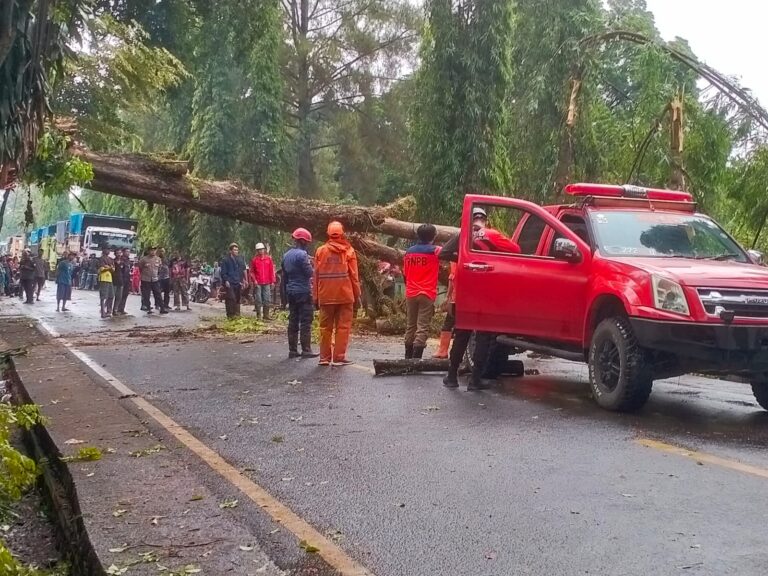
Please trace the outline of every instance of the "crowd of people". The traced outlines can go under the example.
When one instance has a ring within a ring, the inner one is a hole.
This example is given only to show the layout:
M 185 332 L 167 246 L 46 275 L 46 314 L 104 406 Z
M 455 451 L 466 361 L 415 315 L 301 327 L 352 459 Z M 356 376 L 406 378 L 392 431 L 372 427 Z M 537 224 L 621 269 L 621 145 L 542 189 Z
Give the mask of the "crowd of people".
M 83 290 L 98 290 L 101 318 L 125 315 L 126 301 L 130 294 L 140 294 L 142 312 L 166 314 L 171 311 L 171 292 L 174 310 L 189 309 L 189 285 L 192 274 L 207 273 L 213 276 L 213 290 L 219 282 L 223 291 L 227 318 L 241 315 L 241 303 L 246 292 L 250 293 L 258 319 L 269 320 L 275 303 L 280 302 L 289 312 L 287 333 L 289 358 L 318 358 L 321 366 L 350 364 L 347 353 L 354 316 L 361 303 L 361 289 L 356 252 L 349 242 L 341 222 L 331 222 L 326 229 L 328 240 L 316 249 L 314 258 L 308 253 L 314 238 L 308 230 L 299 227 L 292 233 L 293 245 L 283 257 L 278 271 L 265 245 L 258 243 L 252 260 L 247 265 L 237 243 L 230 244 L 228 254 L 212 267 L 190 261 L 177 250 L 169 258 L 162 247 L 148 247 L 138 261 L 132 263 L 127 249 L 117 250 L 104 249 L 100 257 L 69 254 L 58 262 L 54 275 L 57 288 L 57 310 L 66 311 L 73 285 Z M 405 281 L 406 314 L 405 359 L 423 359 L 435 309 L 441 260 L 452 264 L 446 301 L 442 308 L 447 312 L 435 358 L 449 358 L 450 370 L 443 383 L 448 387 L 458 387 L 458 369 L 464 358 L 472 332 L 455 328 L 456 264 L 458 257 L 458 236 L 441 247 L 436 245 L 437 228 L 430 224 L 422 224 L 417 230 L 417 242 L 406 251 L 402 270 L 391 265 L 378 271 L 392 281 L 384 287 L 393 294 L 394 276 L 401 274 Z M 34 257 L 26 249 L 19 259 L 6 256 L 0 258 L 0 292 L 9 295 L 18 294 L 29 305 L 38 300 L 47 278 L 49 266 L 41 253 Z M 520 248 L 502 233 L 489 226 L 486 211 L 477 206 L 473 211 L 473 249 L 518 253 Z M 477 333 L 475 339 L 473 370 L 468 390 L 487 388 L 485 376 L 494 371 L 494 335 Z M 320 340 L 318 354 L 312 350 L 312 327 L 315 311 L 319 312 Z

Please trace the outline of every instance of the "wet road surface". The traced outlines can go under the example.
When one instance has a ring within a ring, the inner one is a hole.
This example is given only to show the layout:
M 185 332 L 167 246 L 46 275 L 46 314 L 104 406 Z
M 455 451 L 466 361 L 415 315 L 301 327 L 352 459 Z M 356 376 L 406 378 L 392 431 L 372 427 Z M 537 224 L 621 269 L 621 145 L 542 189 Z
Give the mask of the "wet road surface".
M 224 340 L 157 343 L 143 346 L 113 347 L 105 334 L 105 347 L 88 347 L 87 354 L 239 468 L 379 576 L 465 575 L 474 576 L 605 574 L 610 575 L 728 574 L 763 575 L 768 568 L 765 521 L 768 510 L 768 414 L 754 404 L 748 386 L 691 377 L 656 383 L 650 402 L 638 415 L 623 415 L 603 412 L 589 399 L 585 366 L 568 362 L 525 358 L 526 368 L 536 368 L 541 375 L 503 381 L 499 390 L 474 394 L 442 388 L 439 376 L 374 378 L 368 368 L 373 357 L 396 357 L 401 350 L 397 341 L 367 339 L 353 342 L 351 353 L 358 365 L 342 368 L 320 368 L 310 361 L 288 361 L 280 338 L 264 337 L 245 344 Z M 65 325 L 71 332 L 102 327 L 74 313 Z M 683 447 L 691 453 L 671 453 L 665 448 Z M 198 311 L 183 321 L 193 323 L 204 313 Z M 201 470 L 201 476 L 213 484 L 220 481 Z

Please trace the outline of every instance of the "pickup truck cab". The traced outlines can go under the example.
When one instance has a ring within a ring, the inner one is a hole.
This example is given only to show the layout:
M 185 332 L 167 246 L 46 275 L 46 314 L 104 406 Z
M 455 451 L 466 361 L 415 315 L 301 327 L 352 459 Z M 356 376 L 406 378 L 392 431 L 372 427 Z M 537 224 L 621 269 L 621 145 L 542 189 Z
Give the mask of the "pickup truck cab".
M 654 379 L 668 378 L 692 372 L 721 376 L 738 375 L 750 383 L 759 405 L 768 410 L 768 270 L 708 216 L 698 213 L 692 197 L 685 192 L 592 184 L 572 184 L 564 191 L 575 199 L 571 205 L 540 206 L 520 199 L 466 195 L 463 210 L 457 274 L 456 327 L 495 333 L 499 344 L 588 363 L 591 392 L 599 405 L 610 410 L 629 411 L 639 409 L 649 397 Z M 474 217 L 480 207 L 487 215 L 487 226 L 507 236 L 519 247 L 519 251 L 500 251 L 474 241 L 483 233 Z

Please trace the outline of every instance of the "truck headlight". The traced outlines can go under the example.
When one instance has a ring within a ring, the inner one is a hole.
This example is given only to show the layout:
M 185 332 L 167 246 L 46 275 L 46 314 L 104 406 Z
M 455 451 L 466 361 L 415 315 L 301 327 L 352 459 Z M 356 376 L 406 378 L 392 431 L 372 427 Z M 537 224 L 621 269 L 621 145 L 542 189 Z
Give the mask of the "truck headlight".
M 683 290 L 679 283 L 657 275 L 652 275 L 654 302 L 656 308 L 685 315 L 689 315 L 689 309 L 685 295 Z

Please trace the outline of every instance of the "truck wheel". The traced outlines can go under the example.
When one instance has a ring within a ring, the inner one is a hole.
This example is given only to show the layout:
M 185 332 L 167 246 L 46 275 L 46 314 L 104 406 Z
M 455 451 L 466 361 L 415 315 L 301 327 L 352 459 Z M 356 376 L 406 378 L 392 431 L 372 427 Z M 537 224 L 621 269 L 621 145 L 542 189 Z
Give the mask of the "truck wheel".
M 753 394 L 756 400 L 761 407 L 768 410 L 768 380 L 764 380 L 751 383 Z
M 651 392 L 653 381 L 646 353 L 638 344 L 628 319 L 620 317 L 604 319 L 596 329 L 593 335 L 589 351 L 589 377 L 591 390 L 594 398 L 601 407 L 614 411 L 628 412 L 637 410 L 645 404 Z

